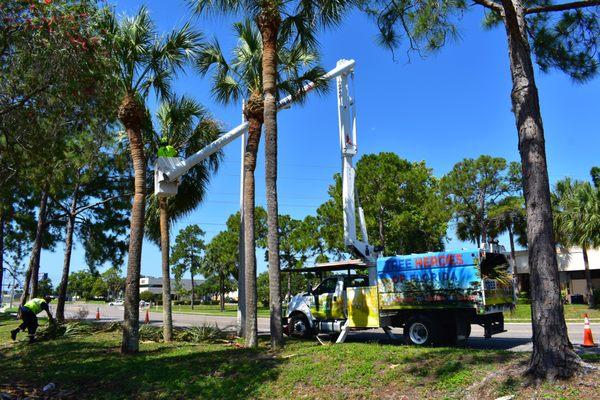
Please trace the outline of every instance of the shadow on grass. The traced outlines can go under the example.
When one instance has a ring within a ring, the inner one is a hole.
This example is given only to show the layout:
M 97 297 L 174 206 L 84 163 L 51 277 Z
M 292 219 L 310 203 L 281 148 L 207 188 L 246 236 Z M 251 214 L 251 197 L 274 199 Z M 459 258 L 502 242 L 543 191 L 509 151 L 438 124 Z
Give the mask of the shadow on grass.
M 11 384 L 36 383 L 42 386 L 53 381 L 60 389 L 76 390 L 76 398 L 113 399 L 178 399 L 182 398 L 239 399 L 256 397 L 260 387 L 269 381 L 277 378 L 279 364 L 285 361 L 272 356 L 264 350 L 240 349 L 223 345 L 206 344 L 192 345 L 180 343 L 171 345 L 157 344 L 144 344 L 139 354 L 134 356 L 122 356 L 118 350 L 118 341 L 113 338 L 109 341 L 70 340 L 64 339 L 40 343 L 30 347 L 22 344 L 0 351 L 3 360 L 2 368 L 6 373 L 5 379 Z

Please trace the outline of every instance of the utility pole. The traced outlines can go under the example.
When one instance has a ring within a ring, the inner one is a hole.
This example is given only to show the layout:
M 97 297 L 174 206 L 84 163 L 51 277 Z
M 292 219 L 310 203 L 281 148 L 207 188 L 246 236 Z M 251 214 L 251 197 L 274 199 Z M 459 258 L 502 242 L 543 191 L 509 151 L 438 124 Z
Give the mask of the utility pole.
M 244 229 L 244 210 L 243 203 L 244 181 L 244 159 L 246 143 L 246 135 L 244 132 L 241 136 L 240 175 L 240 218 L 239 241 L 239 258 L 238 281 L 238 299 L 237 322 L 237 334 L 240 338 L 246 336 L 244 331 L 246 316 L 245 291 L 245 258 Z M 243 112 L 245 103 L 242 99 L 242 123 L 246 121 Z

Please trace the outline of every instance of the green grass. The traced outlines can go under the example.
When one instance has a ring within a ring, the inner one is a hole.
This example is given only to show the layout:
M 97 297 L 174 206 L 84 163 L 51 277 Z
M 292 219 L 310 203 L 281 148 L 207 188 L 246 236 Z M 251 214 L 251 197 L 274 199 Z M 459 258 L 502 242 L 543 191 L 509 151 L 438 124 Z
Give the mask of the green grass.
M 269 351 L 267 342 L 261 340 L 259 350 L 239 348 L 234 341 L 198 344 L 141 342 L 139 355 L 127 356 L 119 354 L 120 332 L 98 332 L 60 338 L 28 345 L 23 341 L 13 343 L 8 338 L 9 331 L 18 323 L 13 319 L 0 315 L 0 355 L 3 377 L 0 392 L 15 386 L 35 390 L 53 381 L 60 390 L 72 391 L 72 398 L 85 399 L 294 399 L 300 398 L 323 399 L 367 399 L 388 398 L 461 399 L 485 378 L 498 371 L 516 371 L 526 363 L 528 354 L 455 348 L 418 348 L 399 345 L 383 345 L 376 343 L 348 343 L 341 345 L 321 345 L 314 341 L 288 341 L 284 351 Z M 486 383 L 485 390 L 491 390 L 489 398 L 499 397 L 500 393 L 518 394 L 522 387 L 517 380 L 508 380 L 504 373 Z M 543 388 L 537 395 L 556 394 L 563 382 Z M 589 362 L 600 362 L 597 358 Z
M 237 316 L 237 305 L 225 304 L 225 311 L 221 313 L 219 305 L 194 305 L 194 309 L 192 310 L 190 305 L 173 305 L 172 308 L 173 312 L 182 313 L 188 313 L 206 315 Z M 269 317 L 269 312 L 268 308 L 259 307 L 257 314 L 260 317 Z M 155 306 L 151 308 L 151 312 L 152 311 L 162 312 L 162 306 Z
M 600 320 L 600 309 L 589 309 L 587 305 L 569 304 L 564 305 L 565 319 L 576 321 L 583 322 L 583 314 L 587 313 L 590 319 L 595 320 Z M 505 313 L 505 321 L 510 322 L 510 321 L 519 322 L 531 322 L 531 306 L 521 304 L 516 306 L 514 312 L 510 313 Z

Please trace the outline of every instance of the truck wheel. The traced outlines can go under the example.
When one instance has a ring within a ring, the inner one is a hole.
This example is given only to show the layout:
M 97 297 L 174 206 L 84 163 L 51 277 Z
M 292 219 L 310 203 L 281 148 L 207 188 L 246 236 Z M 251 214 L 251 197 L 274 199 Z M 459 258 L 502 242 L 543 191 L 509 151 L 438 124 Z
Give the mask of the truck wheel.
M 290 319 L 288 327 L 289 331 L 289 336 L 296 338 L 303 339 L 308 339 L 311 335 L 311 329 L 307 318 L 302 314 L 295 314 L 290 317 Z
M 418 346 L 427 346 L 433 344 L 436 340 L 437 335 L 436 326 L 430 319 L 424 316 L 416 316 L 408 320 L 404 327 L 404 337 L 407 344 Z

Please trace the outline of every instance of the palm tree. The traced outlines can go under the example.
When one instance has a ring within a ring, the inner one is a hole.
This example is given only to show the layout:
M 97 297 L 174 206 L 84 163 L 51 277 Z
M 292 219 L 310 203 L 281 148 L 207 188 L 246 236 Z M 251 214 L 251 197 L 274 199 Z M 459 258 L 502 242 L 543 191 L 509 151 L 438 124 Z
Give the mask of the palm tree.
M 524 205 L 524 199 L 520 196 L 509 196 L 504 198 L 490 208 L 488 212 L 488 218 L 490 222 L 489 228 L 491 228 L 490 236 L 494 237 L 504 232 L 508 232 L 511 255 L 514 264 L 516 262 L 515 249 L 515 234 L 517 237 L 517 242 L 524 247 L 527 245 L 526 238 L 526 211 Z M 517 278 L 517 290 L 520 291 L 522 286 L 521 278 Z M 516 264 L 512 275 L 517 276 L 516 271 Z
M 560 242 L 567 246 L 576 245 L 581 247 L 585 269 L 586 287 L 586 295 L 590 309 L 595 307 L 595 303 L 587 250 L 600 246 L 600 190 L 594 187 L 588 182 L 572 181 L 568 178 L 556 183 L 555 196 L 557 211 L 555 217 L 556 235 Z
M 163 336 L 165 341 L 172 341 L 172 320 L 170 283 L 170 266 L 169 259 L 170 239 L 169 232 L 171 223 L 192 211 L 203 201 L 210 177 L 218 169 L 222 156 L 222 152 L 218 151 L 181 178 L 178 190 L 180 195 L 168 198 L 164 197 L 149 196 L 148 209 L 146 213 L 146 235 L 160 246 L 162 254 L 163 318 Z M 161 103 L 156 114 L 160 132 L 152 137 L 152 154 L 157 154 L 157 149 L 164 138 L 180 155 L 187 157 L 196 152 L 218 138 L 220 130 L 216 122 L 212 120 L 205 109 L 194 100 L 184 96 Z
M 139 285 L 141 256 L 144 228 L 147 160 L 144 151 L 143 129 L 147 128 L 149 120 L 145 100 L 151 90 L 161 97 L 170 96 L 170 81 L 175 72 L 183 68 L 188 59 L 194 55 L 200 44 L 201 35 L 192 30 L 188 24 L 166 36 L 158 36 L 146 8 L 142 7 L 134 17 L 124 17 L 118 23 L 114 22 L 111 29 L 112 47 L 118 66 L 116 74 L 122 99 L 118 111 L 118 117 L 125 129 L 129 140 L 129 146 L 134 172 L 134 196 L 130 220 L 130 237 L 125 298 L 123 333 L 121 353 L 137 353 L 139 346 Z
M 243 115 L 249 124 L 247 141 L 244 156 L 244 186 L 243 190 L 245 290 L 246 294 L 246 325 L 244 329 L 246 345 L 253 348 L 257 345 L 256 294 L 255 225 L 255 181 L 254 174 L 258 149 L 264 118 L 263 85 L 263 66 L 262 62 L 263 46 L 259 31 L 254 28 L 249 20 L 234 24 L 234 30 L 239 42 L 233 51 L 234 57 L 228 63 L 217 40 L 204 47 L 199 56 L 196 65 L 202 76 L 213 70 L 213 94 L 216 99 L 225 104 L 244 99 Z M 301 97 L 303 84 L 315 81 L 317 90 L 322 91 L 327 87 L 321 78 L 325 71 L 317 65 L 318 57 L 316 53 L 296 44 L 290 47 L 280 46 L 278 54 L 278 96 L 290 94 Z M 273 342 L 280 346 L 282 338 L 279 330 L 281 326 L 280 309 L 281 300 L 275 295 L 280 292 L 278 275 L 272 282 L 276 282 L 278 289 L 274 289 L 272 306 L 279 305 L 271 309 L 271 331 L 277 339 Z M 270 246 L 269 254 L 273 255 L 269 260 L 269 265 L 276 259 L 278 272 L 279 268 L 279 251 L 272 251 Z M 279 316 L 277 321 L 272 320 L 276 317 L 278 311 Z

